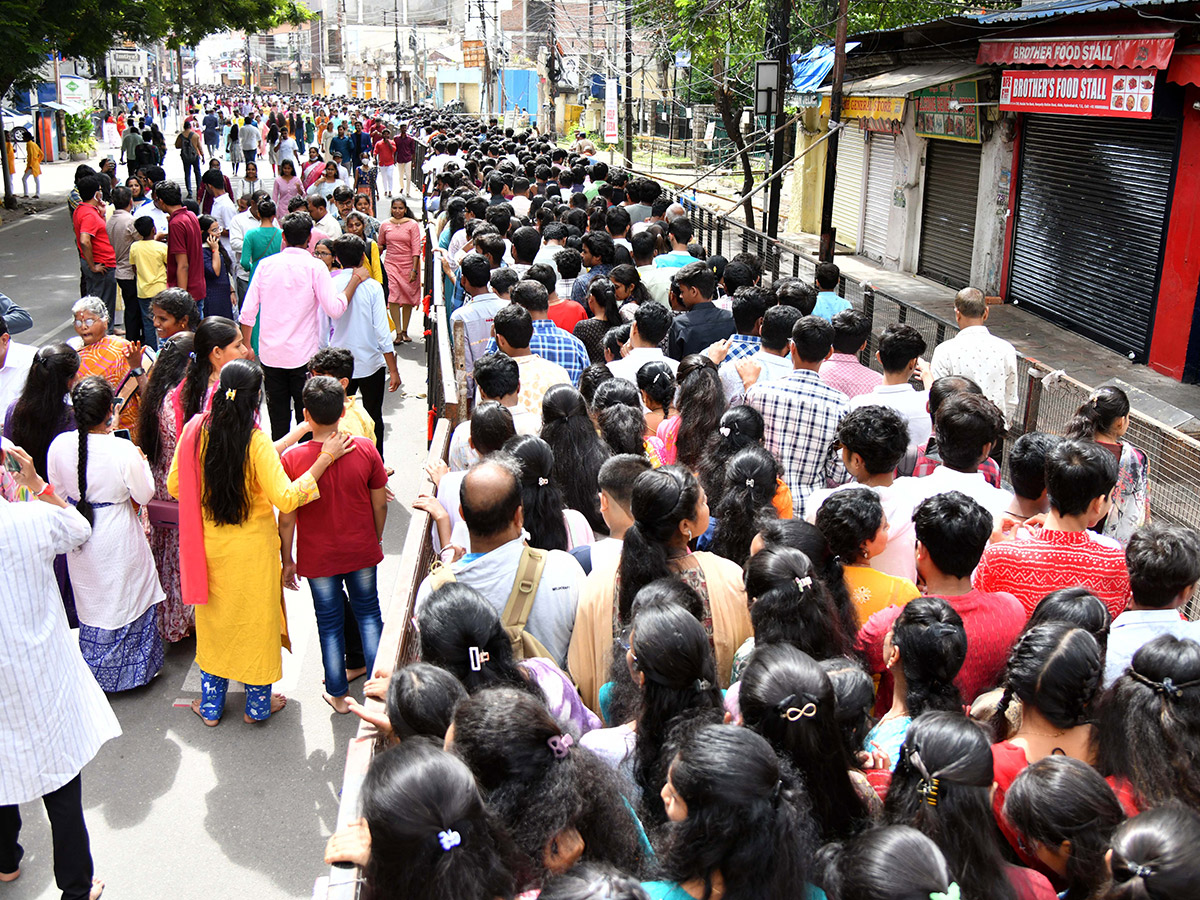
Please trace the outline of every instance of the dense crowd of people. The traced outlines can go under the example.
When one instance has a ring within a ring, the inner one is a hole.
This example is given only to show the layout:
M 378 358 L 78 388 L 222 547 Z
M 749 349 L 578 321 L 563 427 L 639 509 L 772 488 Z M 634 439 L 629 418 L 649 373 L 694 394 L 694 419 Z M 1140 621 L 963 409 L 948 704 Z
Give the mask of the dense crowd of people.
M 327 861 L 361 864 L 374 898 L 601 900 L 1114 900 L 1195 896 L 1200 834 L 1200 627 L 1182 614 L 1200 580 L 1200 534 L 1151 520 L 1147 454 L 1126 440 L 1132 410 L 1119 387 L 1097 389 L 1062 433 L 1007 436 L 1018 415 L 1016 351 L 989 330 L 985 296 L 971 287 L 956 296 L 957 335 L 933 348 L 911 324 L 873 325 L 838 294 L 839 268 L 819 264 L 814 277 L 765 280 L 758 256 L 707 256 L 683 207 L 655 181 L 600 162 L 591 143 L 415 110 L 323 113 L 226 92 L 207 99 L 179 145 L 219 163 L 196 176 L 205 193 L 190 202 L 156 163 L 137 165 L 127 185 L 81 170 L 72 207 L 82 272 L 74 342 L 33 349 L 4 413 L 0 657 L 0 881 L 20 871 L 15 804 L 42 796 L 74 863 L 57 871 L 65 897 L 96 896 L 79 797 L 79 770 L 118 729 L 103 695 L 144 685 L 161 669 L 164 645 L 194 632 L 203 693 L 191 706 L 207 727 L 221 723 L 230 678 L 246 684 L 245 723 L 264 722 L 287 702 L 273 691 L 287 637 L 283 589 L 311 584 L 329 706 L 373 722 L 383 743 L 362 786 L 362 819 L 329 840 Z M 437 560 L 413 597 L 417 663 L 376 659 L 383 622 L 375 581 L 389 499 L 382 414 L 385 389 L 399 389 L 394 347 L 406 339 L 425 254 L 433 254 L 473 402 L 415 507 L 428 513 Z M 265 138 L 274 184 L 219 170 L 226 121 L 248 169 Z M 14 702 L 35 691 L 33 657 L 53 658 L 60 703 L 51 713 Z M 410 208 L 398 135 L 423 142 L 422 207 Z M 377 170 L 388 217 L 376 214 L 373 180 L 357 198 L 337 158 Z M 351 696 L 350 683 L 362 675 L 385 714 Z M 117 285 L 126 301 L 125 336 L 115 334 Z M 0 324 L 0 351 L 17 347 Z

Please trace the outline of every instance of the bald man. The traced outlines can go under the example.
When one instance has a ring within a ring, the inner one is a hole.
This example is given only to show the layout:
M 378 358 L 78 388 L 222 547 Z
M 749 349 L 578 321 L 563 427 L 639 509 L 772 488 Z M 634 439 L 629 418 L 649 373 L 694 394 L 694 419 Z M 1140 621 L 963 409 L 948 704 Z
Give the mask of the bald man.
M 476 588 L 502 615 L 516 579 L 526 541 L 524 533 L 519 464 L 510 455 L 497 453 L 469 468 L 460 488 L 460 511 L 470 536 L 469 553 L 451 567 L 455 580 Z M 558 664 L 564 668 L 580 592 L 585 575 L 579 563 L 567 552 L 552 549 L 547 555 L 526 630 L 544 646 Z M 415 607 L 419 609 L 432 590 L 428 576 L 419 587 Z

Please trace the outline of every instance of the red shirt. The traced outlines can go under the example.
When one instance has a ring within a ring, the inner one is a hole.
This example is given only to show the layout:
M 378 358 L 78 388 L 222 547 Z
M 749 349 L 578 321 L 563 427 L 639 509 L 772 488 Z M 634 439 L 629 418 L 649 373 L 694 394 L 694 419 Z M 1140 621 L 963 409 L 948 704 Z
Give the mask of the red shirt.
M 379 166 L 390 166 L 394 165 L 395 159 L 395 146 L 390 140 L 379 140 L 374 146 L 374 152 L 377 158 Z
M 1045 595 L 1062 588 L 1083 586 L 1104 601 L 1114 618 L 1123 611 L 1131 595 L 1124 550 L 1112 540 L 1089 532 L 1061 532 L 1042 528 L 1033 538 L 995 543 L 987 548 L 973 578 L 974 587 L 984 592 L 1009 591 L 1024 605 L 1027 618 Z
M 346 574 L 378 565 L 384 557 L 375 529 L 371 491 L 386 487 L 387 477 L 382 460 L 373 442 L 365 438 L 354 437 L 355 449 L 335 461 L 318 480 L 320 497 L 297 510 L 297 540 L 296 553 L 297 573 L 303 577 L 324 577 Z M 283 454 L 281 462 L 289 477 L 294 480 L 310 468 L 321 452 L 321 442 L 313 440 L 294 446 Z
M 94 262 L 107 268 L 115 267 L 116 263 L 115 254 L 107 233 L 105 215 L 90 203 L 84 202 L 77 207 L 72 216 L 78 251 L 83 258 L 83 250 L 80 238 L 81 234 L 90 234 Z
M 580 304 L 568 299 L 550 306 L 548 312 L 549 317 L 557 327 L 572 335 L 575 324 L 588 318 L 588 314 Z
M 944 598 L 962 619 L 967 639 L 967 655 L 955 681 L 966 705 L 998 684 L 1010 650 L 1028 618 L 1017 597 L 1005 592 L 985 593 L 976 589 L 964 595 Z M 857 634 L 856 647 L 863 654 L 871 673 L 881 675 L 877 697 L 876 714 L 881 715 L 890 708 L 892 701 L 892 678 L 886 669 L 882 655 L 884 638 L 904 607 L 895 605 L 881 610 L 870 617 Z
M 198 303 L 206 297 L 206 286 L 203 262 L 201 231 L 197 217 L 185 208 L 181 207 L 169 216 L 167 245 L 168 253 L 166 266 L 168 285 L 172 287 L 183 287 Z M 180 253 L 185 253 L 188 261 L 188 284 L 180 285 L 177 278 L 178 264 L 176 257 Z

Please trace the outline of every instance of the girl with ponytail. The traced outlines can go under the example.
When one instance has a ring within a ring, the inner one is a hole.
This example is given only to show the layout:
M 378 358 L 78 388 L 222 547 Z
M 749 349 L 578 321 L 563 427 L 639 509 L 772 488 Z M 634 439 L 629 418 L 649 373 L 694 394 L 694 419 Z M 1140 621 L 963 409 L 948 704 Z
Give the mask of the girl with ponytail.
M 1072 440 L 1094 441 L 1112 452 L 1119 459 L 1117 484 L 1113 494 L 1111 511 L 1092 529 L 1112 537 L 1125 546 L 1134 532 L 1149 519 L 1149 467 L 1146 453 L 1123 439 L 1131 424 L 1131 407 L 1126 393 L 1116 386 L 1105 386 L 1096 390 L 1080 408 L 1067 427 L 1066 438 Z
M 111 434 L 116 418 L 113 387 L 100 376 L 90 376 L 79 381 L 70 392 L 77 430 L 60 434 L 50 446 L 47 462 L 50 483 L 93 526 L 91 539 L 67 555 L 78 615 L 80 648 L 102 689 L 112 693 L 146 685 L 158 672 L 164 659 L 154 607 L 165 597 L 149 546 L 132 503 L 145 505 L 154 495 L 154 483 L 148 462 L 134 443 Z
M 1113 836 L 1109 863 L 1111 882 L 1103 900 L 1193 900 L 1198 894 L 1200 871 L 1195 849 L 1200 842 L 1200 813 L 1174 804 L 1147 811 L 1118 827 Z
M 892 705 L 868 734 L 862 749 L 867 752 L 880 751 L 886 753 L 894 771 L 909 724 L 928 709 L 962 713 L 963 702 L 954 680 L 965 659 L 967 648 L 967 639 L 961 617 L 943 598 L 919 597 L 906 605 L 883 641 L 883 659 L 894 680 Z
M 57 435 L 75 428 L 72 410 L 67 401 L 67 396 L 78 375 L 81 363 L 78 352 L 68 344 L 61 343 L 44 346 L 35 354 L 23 389 L 17 400 L 5 411 L 3 435 L 30 455 L 39 476 L 46 480 L 46 458 L 49 445 Z
M 707 452 L 715 442 L 721 417 L 728 405 L 716 364 L 709 358 L 699 354 L 690 354 L 681 361 L 676 373 L 677 386 L 677 413 L 668 419 L 659 427 L 657 435 L 664 445 L 663 461 L 669 464 L 677 462 L 695 472 L 699 469 Z
M 694 897 L 728 900 L 807 900 L 821 895 L 809 884 L 812 855 L 818 842 L 809 813 L 809 799 L 796 772 L 779 758 L 766 740 L 751 730 L 730 725 L 708 725 L 696 731 L 683 745 L 670 764 L 662 796 L 668 820 L 659 861 L 662 880 L 643 884 L 652 900 L 687 900 Z
M 1040 867 L 1036 856 L 1023 845 L 1017 833 L 1002 812 L 1006 793 L 1019 773 L 1031 764 L 1051 755 L 1066 755 L 1091 765 L 1096 761 L 1093 707 L 1103 673 L 1101 654 L 1095 638 L 1087 630 L 1062 623 L 1047 623 L 1029 629 L 1018 638 L 1010 654 L 1002 684 L 1002 693 L 992 720 L 995 788 L 992 807 L 1003 833 L 1019 859 L 1029 866 Z M 1014 700 L 1020 701 L 1022 710 L 1021 725 L 1010 736 L 1006 712 Z M 1121 800 L 1131 816 L 1137 811 L 1128 790 Z
M 728 686 L 734 651 L 751 633 L 740 566 L 706 551 L 689 552 L 689 543 L 704 533 L 710 521 L 705 495 L 694 475 L 680 466 L 666 466 L 641 473 L 633 483 L 630 512 L 633 522 L 624 534 L 620 558 L 593 569 L 582 590 L 568 654 L 568 666 L 590 708 L 597 709 L 599 687 L 606 679 L 615 636 L 629 623 L 633 601 L 641 588 L 667 573 L 674 573 L 699 594 L 703 603 L 703 620 L 715 653 L 719 683 Z
M 235 359 L 243 359 L 247 356 L 240 328 L 232 320 L 218 316 L 211 316 L 202 320 L 195 329 L 193 346 L 189 356 L 189 362 L 183 378 L 170 394 L 175 414 L 177 436 L 192 417 L 211 408 L 215 387 L 224 365 Z
M 778 513 L 772 504 L 779 474 L 778 463 L 768 450 L 758 445 L 751 445 L 736 453 L 726 465 L 720 504 L 713 509 L 715 529 L 707 549 L 744 567 L 749 556 L 751 543 L 763 520 L 777 519 Z
M 310 469 L 293 482 L 284 471 L 275 445 L 255 424 L 262 394 L 263 374 L 257 363 L 238 358 L 223 365 L 210 410 L 186 423 L 168 477 L 168 490 L 180 500 L 181 582 L 184 602 L 196 606 L 197 663 L 201 670 L 202 700 L 193 701 L 192 708 L 210 727 L 217 725 L 222 714 L 229 677 L 242 682 L 246 689 L 246 723 L 264 720 L 287 703 L 283 695 L 271 697 L 271 685 L 281 678 L 282 591 L 280 545 L 274 509 L 289 513 L 318 496 L 316 483 L 327 468 L 354 446 L 352 437 L 338 433 L 324 440 L 321 453 Z
M 740 723 L 766 738 L 779 756 L 796 768 L 808 788 L 814 823 L 821 843 L 848 838 L 866 826 L 880 805 L 876 794 L 864 776 L 856 770 L 851 757 L 840 738 L 835 691 L 829 677 L 813 657 L 786 643 L 763 646 L 755 652 L 740 684 Z

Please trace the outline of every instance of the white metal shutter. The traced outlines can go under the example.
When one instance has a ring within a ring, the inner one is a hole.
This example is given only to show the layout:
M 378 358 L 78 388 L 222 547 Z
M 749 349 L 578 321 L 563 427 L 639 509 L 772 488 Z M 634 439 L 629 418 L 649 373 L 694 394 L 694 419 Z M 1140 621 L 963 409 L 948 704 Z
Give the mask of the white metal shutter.
M 1025 116 L 1008 298 L 1048 319 L 1141 362 L 1147 359 L 1160 277 L 1167 216 L 1179 143 L 1180 122 L 1172 120 L 1141 121 L 1070 116 L 1031 115 Z
M 893 181 L 895 140 L 894 135 L 871 132 L 867 144 L 867 166 L 864 217 L 860 253 L 877 261 L 883 261 L 887 244 L 888 222 L 893 196 Z
M 862 219 L 864 154 L 865 147 L 864 132 L 855 127 L 846 127 L 838 136 L 838 146 L 836 180 L 833 203 L 832 223 L 836 231 L 836 242 L 854 251 L 858 248 L 860 227 Z
M 930 140 L 927 151 L 918 274 L 957 289 L 968 286 L 970 281 L 979 186 L 981 150 L 979 145 L 941 140 Z

